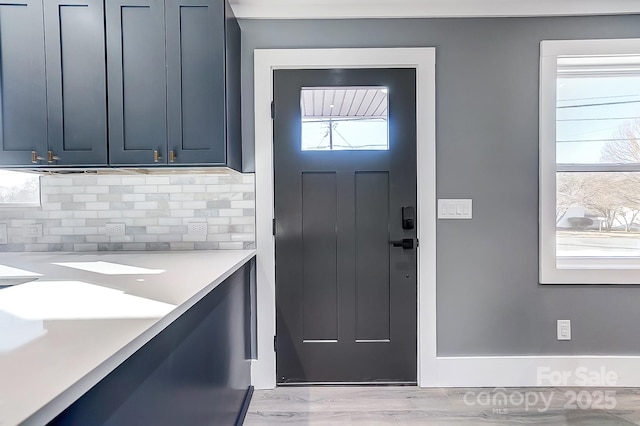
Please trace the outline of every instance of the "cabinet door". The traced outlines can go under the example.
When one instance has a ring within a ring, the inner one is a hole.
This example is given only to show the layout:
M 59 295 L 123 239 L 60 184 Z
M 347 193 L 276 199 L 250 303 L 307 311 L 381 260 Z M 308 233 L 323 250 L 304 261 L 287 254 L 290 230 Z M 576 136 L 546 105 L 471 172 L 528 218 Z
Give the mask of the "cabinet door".
M 109 143 L 110 165 L 151 165 L 166 162 L 166 84 L 165 61 L 164 4 L 162 0 L 106 0 L 106 17 L 109 117 Z
M 225 74 L 224 51 L 225 43 L 224 19 L 225 13 L 223 0 L 166 0 L 166 34 L 168 121 L 168 147 L 176 153 L 175 162 L 185 164 L 226 164 L 225 140 L 226 136 L 225 121 Z
M 41 0 L 3 0 L 0 4 L 0 165 L 32 165 L 32 152 L 36 152 L 40 156 L 46 156 L 47 140 L 47 122 L 44 42 L 42 4 Z
M 107 163 L 106 94 L 106 69 L 104 31 L 104 17 L 102 0 L 44 0 L 44 7 L 46 43 L 48 122 L 49 149 L 57 159 L 49 165 L 103 165 Z

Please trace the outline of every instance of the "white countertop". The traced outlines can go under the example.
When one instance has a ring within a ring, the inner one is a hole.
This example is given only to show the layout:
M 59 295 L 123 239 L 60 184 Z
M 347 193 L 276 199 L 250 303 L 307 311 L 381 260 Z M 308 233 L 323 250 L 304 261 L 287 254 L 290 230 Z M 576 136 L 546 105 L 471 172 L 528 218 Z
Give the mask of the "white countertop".
M 219 250 L 215 251 L 166 252 L 43 253 L 0 253 L 0 286 L 12 279 L 35 281 L 0 289 L 0 426 L 13 426 L 20 423 L 38 425 L 45 424 L 77 399 L 167 326 L 255 255 L 254 250 Z

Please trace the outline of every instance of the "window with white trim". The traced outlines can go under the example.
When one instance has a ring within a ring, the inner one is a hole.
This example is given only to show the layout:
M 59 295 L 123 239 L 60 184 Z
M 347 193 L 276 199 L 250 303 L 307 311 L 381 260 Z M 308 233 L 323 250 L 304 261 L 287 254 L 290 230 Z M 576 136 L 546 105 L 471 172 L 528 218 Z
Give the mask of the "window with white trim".
M 540 282 L 571 284 L 640 284 L 640 39 L 610 40 L 542 41 L 541 46 L 540 85 Z
M 10 171 L 6 170 L 0 170 L 0 208 L 7 207 L 19 207 L 40 206 L 40 180 L 38 175 L 30 173 Z

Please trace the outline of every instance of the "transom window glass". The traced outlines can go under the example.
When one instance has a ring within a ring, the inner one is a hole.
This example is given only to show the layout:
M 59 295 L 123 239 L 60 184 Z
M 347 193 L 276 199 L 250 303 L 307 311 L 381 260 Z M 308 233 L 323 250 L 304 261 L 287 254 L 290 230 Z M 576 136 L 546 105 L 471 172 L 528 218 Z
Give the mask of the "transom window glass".
M 302 126 L 301 149 L 305 151 L 358 150 L 389 150 L 388 107 L 388 89 L 384 87 L 311 87 L 302 89 L 300 102 L 301 106 Z
M 0 207 L 25 206 L 40 206 L 40 185 L 39 176 L 34 174 L 29 173 L 0 170 Z
M 541 162 L 541 282 L 576 283 L 640 283 L 640 216 L 640 40 L 543 41 L 541 64 L 541 138 L 540 142 Z

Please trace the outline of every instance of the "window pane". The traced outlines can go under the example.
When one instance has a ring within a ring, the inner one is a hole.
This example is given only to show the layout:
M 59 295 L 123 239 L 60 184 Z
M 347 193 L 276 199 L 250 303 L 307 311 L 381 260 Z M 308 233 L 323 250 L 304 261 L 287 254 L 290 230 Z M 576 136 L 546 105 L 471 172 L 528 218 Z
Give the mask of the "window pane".
M 630 56 L 578 56 L 558 58 L 558 65 L 556 119 L 556 163 L 567 164 L 591 164 L 640 163 L 640 56 Z
M 557 173 L 556 230 L 556 255 L 562 257 L 640 257 L 640 173 L 614 172 L 572 172 L 568 173 Z
M 311 150 L 388 150 L 388 106 L 387 87 L 345 87 L 321 88 L 303 88 L 301 92 L 301 105 L 302 127 L 301 147 L 302 151 Z
M 34 174 L 0 170 L 0 205 L 23 204 L 40 204 L 40 189 L 39 176 Z

